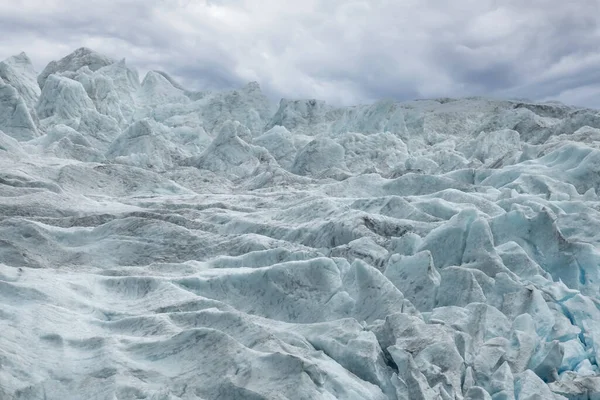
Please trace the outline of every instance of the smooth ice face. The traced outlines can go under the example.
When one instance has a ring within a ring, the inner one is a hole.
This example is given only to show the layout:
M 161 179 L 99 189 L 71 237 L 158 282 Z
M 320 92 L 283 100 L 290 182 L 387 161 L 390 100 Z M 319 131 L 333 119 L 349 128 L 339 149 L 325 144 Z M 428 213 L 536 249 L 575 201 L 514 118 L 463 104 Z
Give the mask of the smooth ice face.
M 163 71 L 150 71 L 143 79 L 128 65 L 82 47 L 36 74 L 27 55 L 21 54 L 0 62 L 0 399 L 272 399 L 336 399 L 451 400 L 600 399 L 600 201 L 600 113 L 557 104 L 475 99 L 444 99 L 408 102 L 379 101 L 371 105 L 338 108 L 317 100 L 285 100 L 273 105 L 254 82 L 234 91 L 204 92 L 188 91 Z

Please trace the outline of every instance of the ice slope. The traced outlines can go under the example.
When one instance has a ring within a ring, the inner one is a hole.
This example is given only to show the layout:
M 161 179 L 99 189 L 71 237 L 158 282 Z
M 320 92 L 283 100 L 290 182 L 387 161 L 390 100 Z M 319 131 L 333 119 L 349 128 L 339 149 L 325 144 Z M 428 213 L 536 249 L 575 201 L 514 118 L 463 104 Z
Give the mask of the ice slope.
M 124 60 L 116 61 L 88 49 L 80 49 L 36 73 L 25 53 L 0 62 L 0 399 L 155 399 L 318 399 L 469 400 L 600 399 L 600 116 L 598 111 L 548 103 L 491 100 L 480 98 L 426 100 L 400 103 L 387 101 L 341 109 L 316 100 L 284 100 L 273 106 L 254 82 L 233 91 L 197 92 L 186 90 L 165 72 L 151 71 L 142 79 Z
M 0 78 L 6 83 L 11 85 L 23 99 L 26 104 L 29 111 L 34 112 L 36 104 L 39 98 L 41 91 L 37 81 L 37 74 L 34 69 L 31 61 L 25 53 L 21 53 L 0 62 Z

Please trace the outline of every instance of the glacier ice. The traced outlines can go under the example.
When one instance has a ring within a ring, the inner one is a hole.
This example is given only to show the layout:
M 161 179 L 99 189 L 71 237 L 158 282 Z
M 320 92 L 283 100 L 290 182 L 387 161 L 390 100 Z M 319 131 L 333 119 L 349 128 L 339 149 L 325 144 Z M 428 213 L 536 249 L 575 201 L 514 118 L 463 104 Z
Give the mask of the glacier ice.
M 115 60 L 83 47 L 37 72 L 24 52 L 0 62 L 0 399 L 334 399 L 453 400 L 600 399 L 600 112 L 558 104 L 480 98 L 423 100 L 407 102 L 379 101 L 369 105 L 337 107 L 315 99 L 283 100 L 274 105 L 254 82 L 233 91 L 189 91 L 164 71 L 149 71 L 143 78 L 123 60 Z
M 28 140 L 39 136 L 39 132 L 36 125 L 32 114 L 28 108 L 26 103 L 15 87 L 7 83 L 0 77 L 0 130 L 19 140 Z

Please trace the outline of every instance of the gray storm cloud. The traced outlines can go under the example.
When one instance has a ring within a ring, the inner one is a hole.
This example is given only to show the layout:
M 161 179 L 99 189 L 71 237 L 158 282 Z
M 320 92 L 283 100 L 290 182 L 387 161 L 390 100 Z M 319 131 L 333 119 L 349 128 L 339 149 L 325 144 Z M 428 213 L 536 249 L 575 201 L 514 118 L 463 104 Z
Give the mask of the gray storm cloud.
M 311 0 L 300 2 L 285 2 L 273 0 L 201 1 L 188 0 L 40 1 L 26 0 L 19 3 L 5 2 L 0 3 L 0 34 L 9 40 L 0 41 L 0 59 L 25 50 L 40 71 L 49 61 L 58 59 L 79 47 L 86 46 L 115 58 L 127 57 L 127 62 L 142 71 L 161 68 L 191 87 L 213 89 L 240 86 L 249 81 L 259 81 L 264 91 L 274 98 L 319 98 L 337 104 L 351 104 L 369 102 L 379 98 L 405 99 L 446 96 L 455 97 L 478 95 L 500 97 L 523 97 L 538 100 L 557 100 L 576 105 L 600 107 L 600 3 L 595 0 L 568 2 L 552 0 L 513 1 L 471 0 L 446 1 L 386 0 L 359 1 Z

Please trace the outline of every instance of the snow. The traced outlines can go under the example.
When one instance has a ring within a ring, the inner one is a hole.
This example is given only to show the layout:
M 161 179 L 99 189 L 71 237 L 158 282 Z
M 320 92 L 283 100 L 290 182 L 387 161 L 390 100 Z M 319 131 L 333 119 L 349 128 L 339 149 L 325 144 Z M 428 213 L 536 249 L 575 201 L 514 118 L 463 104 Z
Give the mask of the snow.
M 314 99 L 284 100 L 272 105 L 255 81 L 235 91 L 191 92 L 164 71 L 149 71 L 143 79 L 127 64 L 82 47 L 37 74 L 24 52 L 0 63 L 0 399 L 336 399 L 451 400 L 600 399 L 600 201 L 600 112 L 552 103 L 490 100 L 481 98 L 423 100 L 408 102 L 380 101 L 370 105 L 336 107 Z

